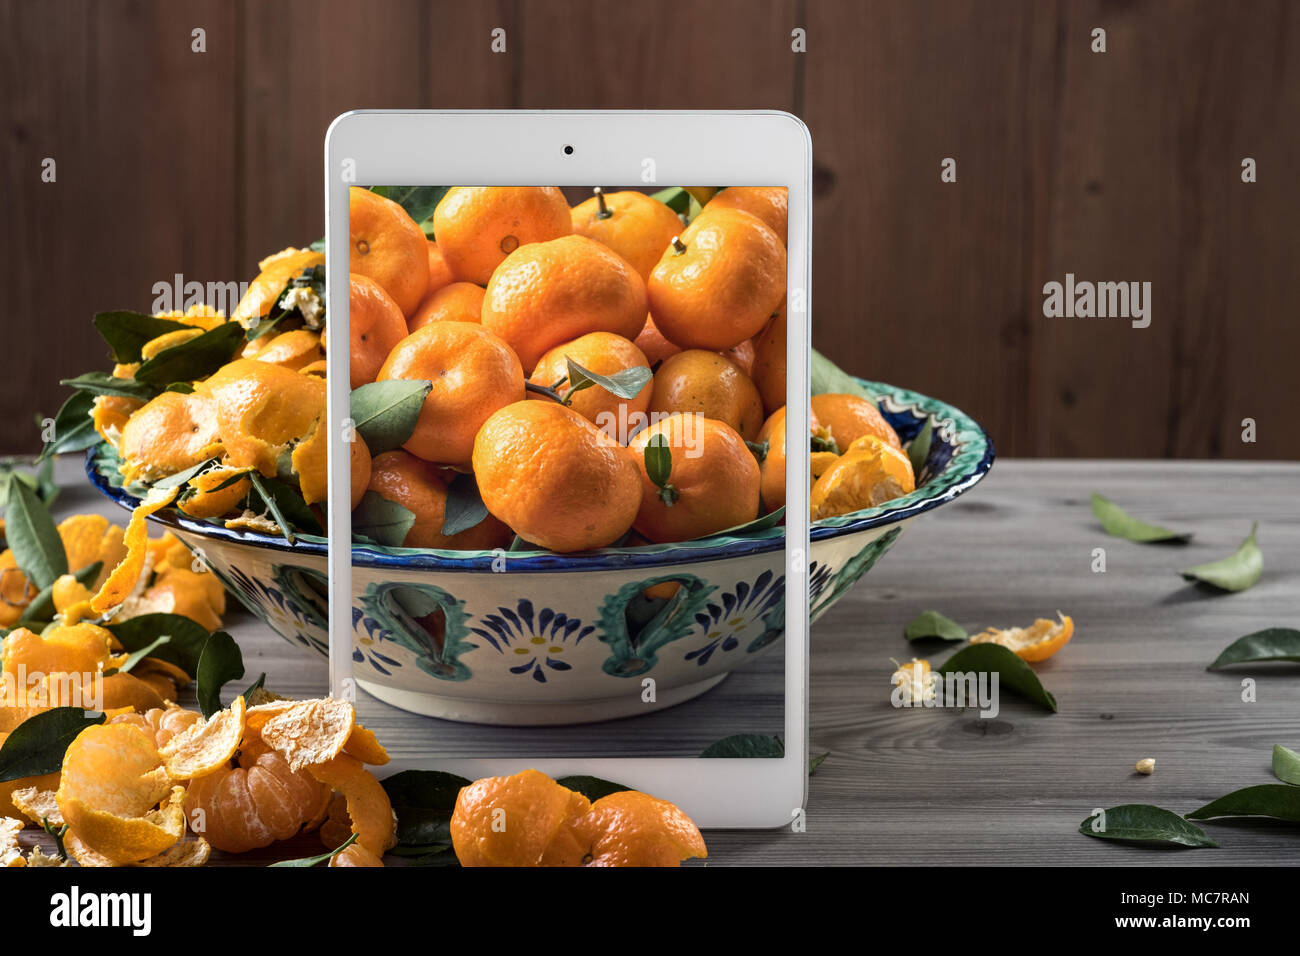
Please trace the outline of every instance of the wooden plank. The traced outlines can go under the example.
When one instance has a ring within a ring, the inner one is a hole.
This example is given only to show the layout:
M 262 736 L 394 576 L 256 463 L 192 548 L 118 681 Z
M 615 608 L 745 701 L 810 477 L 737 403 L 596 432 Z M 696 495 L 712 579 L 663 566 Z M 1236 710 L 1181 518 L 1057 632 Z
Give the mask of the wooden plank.
M 52 415 L 67 394 L 57 380 L 106 365 L 106 349 L 88 323 L 94 311 L 115 308 L 149 309 L 155 298 L 154 284 L 180 273 L 198 282 L 230 280 L 235 262 L 228 229 L 235 193 L 234 168 L 228 147 L 234 110 L 232 8 L 215 0 L 180 6 L 103 1 L 0 6 L 7 53 L 1 58 L 5 148 L 6 226 L 0 239 L 0 276 L 6 289 L 7 327 L 22 332 L 9 335 L 0 401 L 12 412 L 0 419 L 0 448 L 25 451 L 40 447 L 32 412 Z M 207 53 L 191 52 L 191 29 L 207 29 Z M 41 182 L 41 160 L 49 156 L 57 162 L 57 182 Z
M 791 52 L 791 30 L 797 25 L 796 4 L 787 0 L 724 0 L 703 4 L 682 0 L 644 4 L 613 4 L 599 0 L 570 0 L 564 3 L 520 3 L 521 39 L 516 54 L 521 60 L 518 107 L 720 109 L 748 108 L 792 109 L 799 55 Z

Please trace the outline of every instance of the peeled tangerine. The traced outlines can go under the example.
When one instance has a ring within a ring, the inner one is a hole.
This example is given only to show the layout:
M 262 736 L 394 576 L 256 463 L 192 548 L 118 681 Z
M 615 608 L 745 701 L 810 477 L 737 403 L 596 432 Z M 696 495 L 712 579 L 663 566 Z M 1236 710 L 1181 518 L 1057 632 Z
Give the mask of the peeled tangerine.
M 1059 651 L 1072 637 L 1074 628 L 1072 619 L 1058 611 L 1059 621 L 1041 618 L 1028 628 L 1015 627 L 1003 629 L 990 628 L 983 632 L 970 636 L 971 644 L 996 643 L 1008 648 L 1024 661 L 1035 662 L 1045 660 Z
M 64 757 L 61 780 L 55 801 L 74 837 L 96 854 L 115 864 L 139 862 L 165 852 L 183 838 L 187 827 L 182 807 L 186 789 L 173 785 L 153 740 L 139 728 L 124 724 L 102 724 L 84 729 L 67 749 Z
M 462 866 L 678 866 L 684 859 L 708 856 L 703 838 L 691 820 L 675 805 L 637 791 L 616 792 L 591 803 L 584 795 L 566 788 L 539 771 L 532 769 L 507 777 L 484 778 L 460 790 L 451 822 L 452 845 Z
M 851 443 L 846 451 L 816 479 L 811 491 L 811 519 L 815 521 L 877 506 L 915 490 L 915 480 L 911 464 L 906 454 L 874 435 L 863 435 Z

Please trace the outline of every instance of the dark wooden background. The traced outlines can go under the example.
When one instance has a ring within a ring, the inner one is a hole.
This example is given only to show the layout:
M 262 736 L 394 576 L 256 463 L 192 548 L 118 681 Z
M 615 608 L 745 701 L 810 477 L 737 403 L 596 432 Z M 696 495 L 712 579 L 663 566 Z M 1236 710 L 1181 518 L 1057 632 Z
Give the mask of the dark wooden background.
M 258 257 L 322 234 L 321 143 L 329 120 L 357 107 L 785 108 L 803 117 L 812 131 L 816 165 L 813 342 L 851 370 L 946 398 L 983 421 L 1003 454 L 1040 456 L 1298 458 L 1300 183 L 1300 6 L 1283 2 L 1038 2 L 802 0 L 429 2 L 422 0 L 131 2 L 127 0 L 0 1 L 0 218 L 0 287 L 3 291 L 0 452 L 38 448 L 34 412 L 51 414 L 63 397 L 56 380 L 107 362 L 88 320 L 98 309 L 150 307 L 153 284 L 178 272 L 198 282 L 251 279 Z M 1044 319 L 1041 285 L 1070 271 L 1082 279 L 1152 281 L 1153 324 L 1139 331 L 1122 320 Z M 958 159 L 958 183 L 940 183 L 940 160 Z M 1257 159 L 1259 183 L 1240 182 L 1242 157 Z M 1089 52 L 1091 29 L 1107 29 L 1108 53 Z M 1241 443 L 1241 419 L 1258 421 L 1258 443 Z M 492 28 L 506 29 L 508 53 L 490 52 Z M 40 182 L 42 158 L 57 160 L 57 183 Z M 807 29 L 807 54 L 790 51 L 793 28 Z M 190 52 L 193 28 L 206 29 L 207 53 Z

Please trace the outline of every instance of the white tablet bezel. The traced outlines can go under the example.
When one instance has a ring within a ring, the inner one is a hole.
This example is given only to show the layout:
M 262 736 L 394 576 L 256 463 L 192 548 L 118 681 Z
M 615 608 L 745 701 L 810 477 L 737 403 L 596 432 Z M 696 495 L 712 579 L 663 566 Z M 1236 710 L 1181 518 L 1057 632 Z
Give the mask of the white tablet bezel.
M 338 454 L 349 409 L 349 376 L 334 365 L 348 354 L 348 254 L 348 215 L 348 188 L 353 185 L 691 185 L 783 185 L 789 187 L 787 394 L 808 396 L 811 182 L 811 140 L 806 126 L 792 114 L 776 111 L 363 111 L 348 112 L 333 120 L 325 139 L 328 396 L 330 679 L 333 694 L 354 697 L 348 454 Z M 702 827 L 772 827 L 790 823 L 805 804 L 807 778 L 808 564 L 808 456 L 787 457 L 785 694 L 785 756 L 780 758 L 702 760 L 698 758 L 537 758 L 529 755 L 392 764 L 389 769 L 446 769 L 471 777 L 513 773 L 532 765 L 555 776 L 582 773 L 614 780 L 676 802 Z M 788 434 L 808 433 L 808 402 L 788 402 Z

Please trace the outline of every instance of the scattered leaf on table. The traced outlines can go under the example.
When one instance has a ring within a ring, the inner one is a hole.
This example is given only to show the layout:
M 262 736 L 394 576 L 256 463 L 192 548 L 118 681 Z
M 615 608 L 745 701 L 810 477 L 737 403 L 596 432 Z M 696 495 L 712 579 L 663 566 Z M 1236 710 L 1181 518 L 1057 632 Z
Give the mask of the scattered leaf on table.
M 12 550 L 17 566 L 38 590 L 48 587 L 59 577 L 69 571 L 63 543 L 48 509 L 26 483 L 11 475 L 7 477 L 8 491 L 4 530 L 7 546 Z
M 397 817 L 397 846 L 415 853 L 430 852 L 434 846 L 450 842 L 450 820 L 459 791 L 472 782 L 467 779 L 444 771 L 408 770 L 392 775 L 381 781 Z
M 937 611 L 930 610 L 923 612 L 908 623 L 905 629 L 905 638 L 910 641 L 929 639 L 939 639 L 947 641 L 965 641 L 968 636 L 967 631 L 950 618 Z
M 1235 592 L 1244 590 L 1254 585 L 1260 578 L 1263 566 L 1262 553 L 1256 541 L 1257 523 L 1254 523 L 1249 535 L 1232 555 L 1222 559 L 1183 570 L 1181 574 L 1185 579 L 1204 583 L 1225 591 Z
M 563 786 L 582 794 L 593 802 L 608 795 L 629 790 L 626 786 L 589 775 L 573 775 L 557 778 L 556 782 Z
M 1110 808 L 1087 817 L 1079 826 L 1079 832 L 1092 837 L 1123 841 L 1176 844 L 1194 848 L 1215 847 L 1219 846 L 1202 829 L 1169 810 L 1147 804 L 1127 804 Z
M 1235 664 L 1272 661 L 1287 662 L 1300 662 L 1300 630 L 1289 628 L 1267 628 L 1241 637 L 1228 646 L 1206 670 L 1214 670 Z
M 1274 745 L 1272 760 L 1272 769 L 1276 777 L 1285 783 L 1300 786 L 1300 754 L 1280 745 Z
M 432 389 L 432 383 L 427 380 L 395 379 L 364 384 L 351 392 L 350 411 L 357 433 L 361 436 L 372 456 L 401 447 L 412 435 L 426 397 Z
M 157 645 L 149 655 L 175 665 L 188 675 L 195 676 L 205 646 L 211 635 L 207 630 L 185 615 L 155 612 L 134 617 L 124 621 L 108 624 L 107 628 L 127 652 L 136 652 L 154 643 L 157 638 L 164 636 L 170 638 L 165 644 Z
M 1300 823 L 1300 787 L 1284 784 L 1265 784 L 1248 787 L 1234 791 L 1186 815 L 1188 819 L 1205 819 L 1222 817 L 1264 816 L 1292 822 Z
M 8 736 L 0 747 L 0 782 L 57 772 L 61 769 L 64 755 L 68 746 L 86 727 L 103 723 L 105 718 L 102 713 L 88 712 L 79 707 L 58 707 L 32 716 L 20 723 Z
M 195 675 L 196 693 L 201 712 L 206 719 L 223 708 L 220 698 L 221 689 L 228 682 L 242 678 L 245 672 L 241 651 L 232 637 L 224 631 L 215 631 L 206 642 L 198 662 Z
M 1145 522 L 1130 515 L 1116 503 L 1093 491 L 1091 498 L 1092 510 L 1106 532 L 1114 536 L 1141 543 L 1185 543 L 1191 539 L 1193 533 L 1181 532 Z
M 945 676 L 950 673 L 998 673 L 1000 686 L 1008 689 L 1053 712 L 1058 710 L 1057 700 L 1043 686 L 1029 665 L 1009 649 L 998 644 L 987 643 L 970 646 L 957 651 L 937 669 L 939 674 Z
M 706 758 L 777 758 L 784 757 L 785 751 L 783 740 L 780 736 L 755 734 L 736 734 L 721 739 L 708 746 L 699 756 Z
M 275 867 L 308 868 L 316 866 L 321 863 L 330 860 L 357 841 L 359 834 L 354 832 L 346 841 L 333 850 L 316 856 L 275 862 L 268 866 Z

